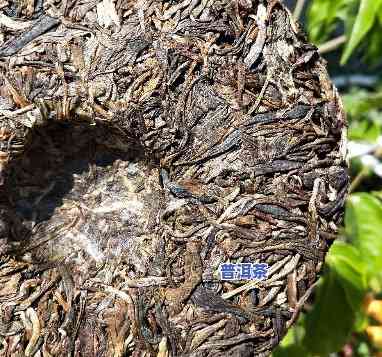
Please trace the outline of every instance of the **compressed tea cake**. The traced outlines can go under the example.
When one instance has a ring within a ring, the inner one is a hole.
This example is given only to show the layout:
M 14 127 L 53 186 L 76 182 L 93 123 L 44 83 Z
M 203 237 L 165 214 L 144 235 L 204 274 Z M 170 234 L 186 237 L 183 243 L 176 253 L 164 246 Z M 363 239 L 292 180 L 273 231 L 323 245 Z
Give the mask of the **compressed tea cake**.
M 346 124 L 341 103 L 316 48 L 308 43 L 281 1 L 234 0 L 52 1 L 6 1 L 1 2 L 0 75 L 0 350 L 5 356 L 267 356 L 280 341 L 310 294 L 331 241 L 335 238 L 342 218 L 348 183 L 346 156 Z

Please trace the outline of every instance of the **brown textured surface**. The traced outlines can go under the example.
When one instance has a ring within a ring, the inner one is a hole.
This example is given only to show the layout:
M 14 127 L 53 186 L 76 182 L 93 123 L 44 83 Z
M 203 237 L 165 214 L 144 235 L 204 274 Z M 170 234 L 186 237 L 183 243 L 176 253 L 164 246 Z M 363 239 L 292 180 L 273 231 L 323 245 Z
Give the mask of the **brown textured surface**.
M 267 356 L 296 317 L 304 297 L 315 282 L 329 244 L 338 231 L 348 184 L 345 156 L 346 126 L 341 103 L 315 47 L 309 45 L 280 1 L 139 1 L 102 1 L 72 1 L 2 2 L 0 57 L 0 199 L 0 352 L 7 356 L 68 356 Z M 227 262 L 263 262 L 271 266 L 267 280 L 220 282 L 218 265 Z

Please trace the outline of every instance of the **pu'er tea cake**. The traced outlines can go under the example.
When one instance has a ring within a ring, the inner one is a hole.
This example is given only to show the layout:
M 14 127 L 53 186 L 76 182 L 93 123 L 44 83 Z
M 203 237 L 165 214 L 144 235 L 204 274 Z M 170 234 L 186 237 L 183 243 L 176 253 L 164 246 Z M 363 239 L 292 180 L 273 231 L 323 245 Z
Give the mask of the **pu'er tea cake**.
M 346 123 L 339 95 L 329 79 L 324 62 L 279 0 L 62 0 L 2 0 L 0 4 L 0 354 L 6 356 L 148 356 L 167 357 L 268 356 L 295 320 L 314 286 L 327 251 L 341 223 L 348 184 L 346 149 Z

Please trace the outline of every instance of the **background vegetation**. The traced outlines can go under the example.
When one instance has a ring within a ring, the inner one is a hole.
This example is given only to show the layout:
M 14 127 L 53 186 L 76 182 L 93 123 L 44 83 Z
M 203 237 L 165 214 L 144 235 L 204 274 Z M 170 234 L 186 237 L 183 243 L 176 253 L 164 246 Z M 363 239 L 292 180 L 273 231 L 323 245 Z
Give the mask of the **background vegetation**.
M 320 51 L 328 61 L 332 78 L 342 94 L 349 121 L 349 157 L 351 168 L 351 192 L 347 200 L 344 227 L 339 237 L 333 244 L 328 254 L 323 272 L 310 304 L 306 304 L 297 324 L 290 330 L 273 357 L 291 356 L 295 357 L 324 356 L 375 356 L 382 357 L 382 55 L 382 0 L 298 0 L 287 2 L 304 27 L 311 42 L 317 45 Z

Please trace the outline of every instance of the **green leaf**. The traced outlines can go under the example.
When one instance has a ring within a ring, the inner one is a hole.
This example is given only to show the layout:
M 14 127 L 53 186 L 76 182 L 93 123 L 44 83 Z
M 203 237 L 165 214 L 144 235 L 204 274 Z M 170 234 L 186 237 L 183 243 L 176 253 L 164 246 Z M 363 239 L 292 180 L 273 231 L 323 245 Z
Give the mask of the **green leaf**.
M 382 135 L 382 124 L 381 119 L 382 115 L 380 111 L 382 108 L 382 91 L 377 89 L 370 91 L 363 90 L 356 88 L 352 88 L 349 93 L 343 96 L 344 105 L 348 115 L 349 125 L 349 137 L 351 140 L 362 141 L 367 141 L 373 143 Z
M 382 23 L 382 2 L 377 12 L 378 19 L 381 25 Z
M 287 333 L 285 337 L 281 340 L 280 346 L 273 351 L 272 357 L 286 357 L 290 356 L 301 357 L 307 357 L 311 356 L 305 347 L 301 343 L 302 338 L 305 334 L 304 328 L 301 326 L 301 322 L 303 315 L 301 315 L 299 320 L 297 324 L 292 327 Z
M 316 43 L 319 43 L 321 38 L 325 39 L 328 35 L 321 33 L 328 28 L 323 26 L 328 19 L 330 15 L 330 1 L 325 0 L 320 3 L 317 1 L 313 1 L 310 6 L 308 12 L 308 21 L 307 21 L 310 40 Z
M 377 276 L 382 269 L 382 241 L 381 237 L 382 231 L 382 204 L 377 198 L 370 194 L 366 193 L 352 194 L 347 201 L 345 217 L 345 229 L 346 233 L 360 253 L 364 262 L 366 263 L 366 268 L 369 278 Z
M 353 329 L 356 332 L 361 333 L 365 331 L 365 330 L 369 325 L 369 318 L 364 308 L 360 309 L 356 315 L 356 320 Z
M 336 240 L 330 249 L 326 259 L 326 262 L 331 269 L 335 270 L 338 276 L 341 280 L 341 283 L 344 288 L 347 300 L 355 312 L 358 311 L 362 303 L 367 287 L 367 279 L 366 264 L 363 259 L 359 250 L 349 244 Z
M 306 331 L 306 335 L 303 341 L 303 345 L 307 348 L 309 352 L 315 355 L 327 355 L 332 352 L 340 350 L 348 338 L 352 330 L 355 320 L 355 313 L 346 296 L 345 289 L 342 284 L 342 279 L 334 269 L 330 269 L 323 279 L 323 281 L 318 290 L 317 295 L 317 299 L 312 311 L 307 315 L 305 327 Z
M 375 109 L 375 110 L 382 109 L 382 90 L 368 91 L 362 89 L 356 88 L 351 88 L 351 90 L 346 94 L 343 97 L 345 108 L 347 113 L 354 117 L 358 117 L 362 115 L 367 115 L 370 110 Z
M 310 357 L 311 355 L 303 346 L 295 345 L 291 345 L 287 347 L 279 347 L 272 353 L 272 357 L 291 357 L 289 356 L 298 357 Z
M 349 130 L 348 135 L 349 139 L 352 140 L 364 142 L 364 141 L 373 143 L 381 136 L 382 132 L 382 124 L 378 122 L 365 119 L 365 120 L 351 122 L 349 126 Z
M 323 282 L 318 288 L 316 303 L 312 311 L 307 315 L 305 329 L 306 333 L 303 343 L 312 354 L 316 354 L 325 355 L 340 349 L 347 340 L 357 321 L 361 321 L 361 308 L 364 297 L 367 290 L 366 271 L 366 266 L 359 251 L 354 247 L 349 244 L 343 242 L 337 241 L 332 246 L 326 259 L 328 269 L 327 274 L 324 275 Z
M 371 356 L 371 352 L 369 347 L 367 343 L 365 342 L 361 342 L 357 348 L 357 356 L 362 357 L 367 357 Z
M 366 52 L 364 57 L 368 62 L 369 63 L 374 66 L 378 66 L 380 62 L 380 60 L 382 53 L 382 38 L 381 33 L 382 27 L 380 21 L 375 21 L 375 23 L 369 33 L 368 38 L 367 47 L 365 48 L 365 52 Z
M 372 191 L 372 194 L 379 199 L 382 200 L 382 191 L 380 190 L 378 191 Z
M 381 271 L 377 273 L 370 279 L 369 285 L 370 289 L 377 294 L 382 292 L 382 273 Z
M 346 17 L 346 10 L 348 6 L 353 0 L 340 0 L 336 1 L 330 0 L 316 0 L 310 2 L 307 14 L 308 19 L 307 23 L 308 27 L 308 31 L 310 40 L 316 44 L 319 44 L 327 40 L 335 28 L 336 26 L 337 19 Z
M 347 44 L 341 59 L 341 64 L 345 64 L 355 49 L 366 35 L 372 27 L 376 19 L 377 14 L 380 7 L 382 3 L 382 0 L 361 0 L 359 9 L 353 29 L 348 43 Z

